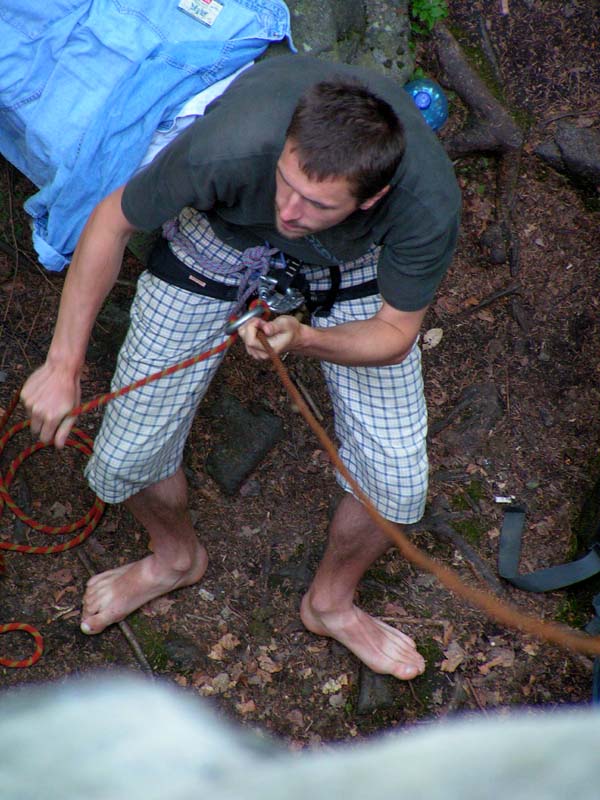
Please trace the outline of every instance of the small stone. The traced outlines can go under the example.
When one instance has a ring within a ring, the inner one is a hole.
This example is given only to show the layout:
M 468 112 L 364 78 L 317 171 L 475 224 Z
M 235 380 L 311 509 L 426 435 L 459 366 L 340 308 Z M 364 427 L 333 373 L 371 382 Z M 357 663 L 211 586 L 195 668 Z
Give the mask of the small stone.
M 391 683 L 394 679 L 389 676 L 380 675 L 374 672 L 365 666 L 361 666 L 359 681 L 359 695 L 356 708 L 357 714 L 367 714 L 392 707 L 394 703 L 394 699 L 391 687 Z
M 250 479 L 243 484 L 240 489 L 240 495 L 243 497 L 257 497 L 261 495 L 261 491 L 262 489 L 260 481 L 254 479 Z
M 177 638 L 173 637 L 165 640 L 165 650 L 170 661 L 172 661 L 178 669 L 191 671 L 196 668 L 201 657 L 200 651 L 196 644 L 192 641 L 181 637 Z

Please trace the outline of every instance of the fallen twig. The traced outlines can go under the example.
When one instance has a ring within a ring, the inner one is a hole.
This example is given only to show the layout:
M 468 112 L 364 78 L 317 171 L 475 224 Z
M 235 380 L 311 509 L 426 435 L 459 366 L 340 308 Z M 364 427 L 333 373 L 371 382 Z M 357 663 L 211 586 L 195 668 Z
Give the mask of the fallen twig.
M 154 674 L 152 668 L 145 655 L 138 641 L 129 625 L 124 620 L 117 623 L 120 630 L 130 646 L 143 671 L 153 678 Z M 80 549 L 76 550 L 77 556 L 91 577 L 97 573 L 88 555 Z
M 310 408 L 312 412 L 319 422 L 323 422 L 324 417 L 302 380 L 294 373 L 293 379 L 307 404 Z
M 465 316 L 476 312 L 502 298 L 514 294 L 518 294 L 520 291 L 520 284 L 515 282 L 503 289 L 497 290 L 476 305 L 462 310 L 457 316 Z

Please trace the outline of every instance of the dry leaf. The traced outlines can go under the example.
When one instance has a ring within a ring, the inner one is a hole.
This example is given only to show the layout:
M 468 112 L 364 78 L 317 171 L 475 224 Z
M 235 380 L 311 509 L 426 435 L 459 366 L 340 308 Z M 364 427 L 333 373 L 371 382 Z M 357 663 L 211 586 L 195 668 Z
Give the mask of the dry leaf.
M 212 689 L 217 693 L 222 693 L 233 686 L 228 673 L 224 672 L 218 674 L 212 681 Z
M 445 313 L 451 315 L 458 313 L 461 309 L 460 303 L 457 299 L 450 296 L 440 296 L 435 303 L 435 308 L 438 314 L 443 314 Z
M 295 727 L 304 727 L 304 718 L 302 712 L 298 709 L 294 709 L 286 715 L 286 719 Z
M 455 641 L 452 641 L 444 652 L 445 658 L 441 665 L 441 671 L 449 673 L 453 673 L 464 660 L 466 656 L 465 652 L 459 644 Z
M 259 668 L 267 673 L 272 674 L 280 672 L 283 668 L 283 664 L 273 661 L 269 656 L 265 655 L 259 655 L 258 660 Z
M 192 676 L 192 683 L 197 689 L 211 682 L 211 676 L 201 671 L 195 671 Z
M 251 699 L 245 702 L 241 702 L 236 704 L 236 709 L 241 715 L 245 715 L 256 711 L 256 706 L 253 700 Z
M 454 631 L 454 625 L 446 620 L 441 620 L 443 627 L 443 646 L 448 647 L 451 643 L 452 638 Z
M 73 581 L 73 575 L 70 569 L 65 568 L 46 575 L 48 581 L 61 585 L 65 585 Z
M 333 694 L 339 692 L 343 686 L 348 686 L 348 678 L 346 674 L 341 674 L 337 679 L 331 678 L 326 681 L 321 690 L 323 694 Z
M 487 675 L 494 667 L 503 667 L 510 668 L 514 666 L 515 656 L 514 651 L 508 648 L 497 648 L 494 652 L 494 657 L 489 661 L 479 667 L 479 672 L 483 675 Z
M 443 337 L 443 329 L 439 328 L 432 328 L 427 331 L 423 336 L 422 345 L 422 350 L 428 350 L 433 348 L 437 346 L 441 341 Z
M 397 617 L 406 617 L 408 614 L 407 610 L 400 604 L 390 602 L 385 604 L 384 608 L 384 612 L 386 616 Z
M 231 651 L 240 644 L 240 640 L 237 637 L 230 633 L 225 633 L 213 647 L 207 656 L 213 660 L 222 660 L 226 651 Z
M 72 506 L 69 504 L 64 504 L 58 501 L 56 501 L 49 509 L 51 517 L 55 520 L 63 519 L 72 512 Z
M 253 685 L 263 686 L 267 684 L 272 682 L 271 674 L 261 669 L 257 669 L 254 675 L 248 678 L 248 684 Z
M 524 652 L 528 654 L 529 655 L 534 656 L 538 655 L 539 651 L 539 647 L 537 645 L 533 644 L 526 644 L 523 648 Z
M 152 601 L 145 606 L 141 611 L 147 616 L 159 616 L 166 615 L 170 610 L 176 601 L 167 597 L 160 597 Z

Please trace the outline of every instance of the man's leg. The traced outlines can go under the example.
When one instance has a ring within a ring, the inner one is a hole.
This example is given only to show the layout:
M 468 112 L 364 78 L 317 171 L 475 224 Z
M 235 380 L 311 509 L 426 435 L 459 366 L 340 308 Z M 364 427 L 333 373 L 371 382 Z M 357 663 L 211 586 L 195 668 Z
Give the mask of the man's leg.
M 314 633 L 332 637 L 345 646 L 375 672 L 390 674 L 406 681 L 424 672 L 425 663 L 411 638 L 381 621 L 370 616 L 356 606 L 353 601 L 356 588 L 365 571 L 391 546 L 390 540 L 369 517 L 364 507 L 354 496 L 347 494 L 340 503 L 330 527 L 327 549 L 313 581 L 302 602 L 301 617 L 306 627 Z
M 426 445 L 427 418 L 418 348 L 414 349 L 401 364 L 390 367 L 349 367 L 323 362 L 322 367 L 333 404 L 336 434 L 340 445 L 339 454 L 351 474 L 384 518 L 398 524 L 411 524 L 421 519 L 425 505 L 428 469 Z M 305 625 L 314 633 L 330 636 L 342 643 L 375 672 L 391 674 L 400 679 L 410 679 L 424 672 L 425 665 L 411 638 L 358 609 L 353 602 L 355 590 L 363 574 L 392 544 L 369 516 L 364 507 L 351 493 L 352 487 L 338 474 L 338 480 L 347 492 L 332 521 L 326 553 L 313 582 L 302 603 L 301 615 Z M 371 317 L 379 310 L 381 298 L 373 296 L 334 304 L 329 317 L 313 318 L 312 323 L 320 328 Z M 377 265 L 372 253 L 348 266 L 357 283 L 374 277 Z
M 107 406 L 85 473 L 92 490 L 106 502 L 125 504 L 150 535 L 152 553 L 140 561 L 97 575 L 89 581 L 84 600 L 81 630 L 87 633 L 99 633 L 107 626 L 122 619 L 148 601 L 172 590 L 199 581 L 208 565 L 205 549 L 198 542 L 187 509 L 187 484 L 181 467 L 184 445 L 196 410 L 223 356 L 219 354 L 124 396 Z M 114 390 L 212 347 L 226 320 L 231 304 L 187 292 L 143 272 L 131 310 L 132 323 L 120 352 L 112 385 Z
M 205 548 L 199 543 L 188 512 L 186 480 L 181 467 L 175 474 L 147 488 L 125 501 L 126 505 L 138 522 L 144 526 L 150 535 L 152 553 L 141 560 L 97 575 L 90 579 L 84 596 L 81 628 L 86 634 L 99 634 L 109 625 L 119 621 L 147 602 L 173 590 L 200 581 L 206 569 L 208 560 Z

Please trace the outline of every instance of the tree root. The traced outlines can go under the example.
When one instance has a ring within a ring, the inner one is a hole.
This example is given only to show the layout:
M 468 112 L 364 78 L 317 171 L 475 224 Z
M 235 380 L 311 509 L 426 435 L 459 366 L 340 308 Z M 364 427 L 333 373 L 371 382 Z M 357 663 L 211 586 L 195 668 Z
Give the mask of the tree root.
M 494 97 L 483 81 L 471 66 L 457 41 L 443 23 L 438 23 L 434 29 L 433 36 L 444 83 L 448 85 L 459 95 L 470 111 L 469 120 L 462 130 L 444 140 L 444 145 L 452 160 L 473 152 L 486 152 L 496 154 L 498 161 L 495 212 L 495 219 L 482 238 L 482 243 L 488 250 L 492 261 L 497 263 L 509 262 L 511 275 L 516 276 L 519 270 L 519 243 L 512 219 L 516 183 L 519 175 L 521 153 L 523 142 L 523 133 L 504 106 Z
M 454 528 L 450 523 L 455 515 L 445 509 L 442 501 L 438 498 L 434 503 L 432 510 L 419 522 L 406 528 L 411 532 L 427 531 L 446 541 L 458 550 L 478 578 L 486 583 L 496 596 L 501 597 L 505 595 L 505 588 L 493 570 L 489 568 L 477 552 Z

